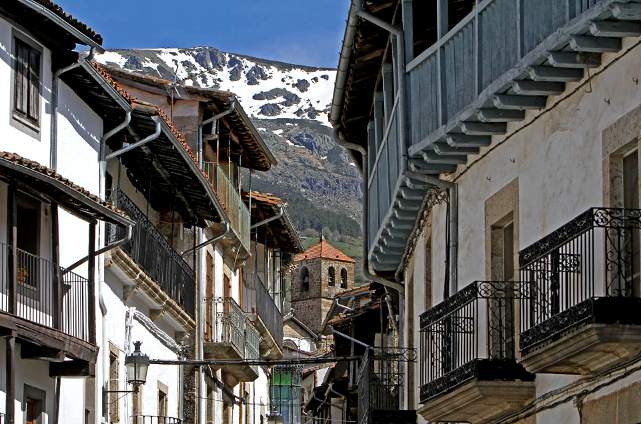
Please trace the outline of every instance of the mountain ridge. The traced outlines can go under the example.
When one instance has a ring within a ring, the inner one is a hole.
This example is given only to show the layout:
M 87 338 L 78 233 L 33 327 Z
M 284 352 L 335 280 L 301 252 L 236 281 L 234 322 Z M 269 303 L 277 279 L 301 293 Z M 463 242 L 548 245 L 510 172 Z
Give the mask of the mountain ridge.
M 227 52 L 208 45 L 188 48 L 139 49 L 113 49 L 95 57 L 100 63 L 129 71 L 171 80 L 175 78 L 184 84 L 231 91 L 236 95 L 257 129 L 280 163 L 267 173 L 256 172 L 252 181 L 253 189 L 272 192 L 289 202 L 294 221 L 303 235 L 311 237 L 321 229 L 332 234 L 334 239 L 356 239 L 360 237 L 361 189 L 360 176 L 351 158 L 334 140 L 328 116 L 331 105 L 336 69 L 294 64 L 281 61 Z

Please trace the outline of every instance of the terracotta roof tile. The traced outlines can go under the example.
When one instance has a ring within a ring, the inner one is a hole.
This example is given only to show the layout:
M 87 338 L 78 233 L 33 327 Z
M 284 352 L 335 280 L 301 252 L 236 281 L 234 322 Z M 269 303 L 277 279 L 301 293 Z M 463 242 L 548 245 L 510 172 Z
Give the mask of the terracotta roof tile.
M 125 212 L 117 208 L 110 202 L 102 200 L 96 195 L 90 192 L 86 189 L 78 185 L 66 178 L 62 176 L 52 169 L 45 166 L 37 162 L 23 157 L 15 153 L 0 151 L 0 159 L 8 161 L 20 166 L 30 169 L 50 178 L 52 178 L 62 183 L 68 187 L 81 194 L 93 202 L 97 203 L 104 207 L 108 208 L 113 211 L 126 218 L 128 218 Z
M 299 261 L 318 258 L 334 260 L 346 262 L 355 263 L 354 259 L 348 256 L 341 251 L 330 244 L 326 240 L 322 239 L 320 242 L 312 246 L 302 253 L 295 256 L 293 261 Z
M 46 8 L 60 17 L 87 36 L 97 43 L 102 44 L 103 40 L 102 36 L 95 31 L 86 24 L 77 19 L 70 14 L 65 12 L 63 8 L 50 0 L 33 0 L 42 6 Z

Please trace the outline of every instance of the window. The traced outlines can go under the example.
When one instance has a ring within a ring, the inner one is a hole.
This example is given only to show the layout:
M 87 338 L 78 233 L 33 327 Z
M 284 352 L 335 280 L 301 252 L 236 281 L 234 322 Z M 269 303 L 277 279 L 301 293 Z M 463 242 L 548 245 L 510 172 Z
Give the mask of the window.
M 340 286 L 342 289 L 346 289 L 348 286 L 347 282 L 348 280 L 348 273 L 346 269 L 342 267 L 341 272 L 341 281 Z
M 328 272 L 328 286 L 332 286 L 331 287 L 335 286 L 335 268 L 333 267 L 329 267 Z
M 515 252 L 514 237 L 514 224 L 511 213 L 507 218 L 491 227 L 491 240 L 492 262 L 491 274 L 495 285 L 502 285 L 503 289 L 497 288 L 497 296 L 490 299 L 489 321 L 492 329 L 490 339 L 490 355 L 494 358 L 513 358 L 515 349 L 514 342 L 514 307 L 511 298 L 508 294 L 511 290 L 510 281 L 514 280 L 514 256 Z
M 163 417 L 168 417 L 168 390 L 167 386 L 159 382 L 158 383 L 158 416 Z
M 301 422 L 302 391 L 301 378 L 301 369 L 293 367 L 274 367 L 271 378 L 271 414 L 279 416 L 282 420 L 282 424 L 297 424 Z
M 431 232 L 426 236 L 425 249 L 425 257 L 424 280 L 424 309 L 426 310 L 432 307 L 432 241 Z
M 119 390 L 119 351 L 114 345 L 110 344 L 109 365 L 109 377 L 108 390 L 110 391 L 108 399 L 109 423 L 119 423 L 119 393 L 115 392 Z
M 21 37 L 14 37 L 14 73 L 13 118 L 35 130 L 39 130 L 40 112 L 40 96 L 39 92 L 41 68 L 41 50 Z
M 301 288 L 304 292 L 309 290 L 309 271 L 307 267 L 303 267 L 300 272 L 300 278 Z
M 37 388 L 25 384 L 23 390 L 24 420 L 25 424 L 40 424 L 44 423 L 43 416 L 45 412 L 46 398 L 46 392 Z

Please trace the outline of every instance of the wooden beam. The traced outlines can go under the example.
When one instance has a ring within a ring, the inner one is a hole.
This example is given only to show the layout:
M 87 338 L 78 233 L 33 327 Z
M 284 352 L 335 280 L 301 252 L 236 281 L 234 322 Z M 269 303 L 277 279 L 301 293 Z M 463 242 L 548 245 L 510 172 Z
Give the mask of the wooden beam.
M 572 36 L 569 43 L 571 48 L 576 51 L 583 52 L 601 53 L 608 52 L 618 52 L 621 48 L 621 39 L 618 38 L 606 37 L 578 36 Z
M 590 32 L 593 36 L 606 37 L 617 37 L 621 38 L 628 37 L 636 37 L 641 36 L 641 23 L 633 21 L 595 21 L 590 24 Z
M 36 359 L 43 360 L 62 361 L 65 357 L 65 353 L 61 350 L 57 348 L 44 345 L 38 345 L 33 343 L 23 342 L 21 344 L 21 359 Z
M 88 377 L 95 376 L 95 363 L 81 360 L 71 360 L 73 361 L 55 362 L 49 362 L 49 377 Z
M 534 96 L 554 96 L 562 94 L 565 90 L 565 83 L 553 81 L 541 81 L 519 80 L 514 82 L 513 87 L 512 87 L 515 94 Z
M 496 95 L 493 100 L 495 107 L 502 109 L 510 109 L 525 110 L 529 109 L 533 110 L 537 109 L 541 109 L 545 107 L 547 102 L 547 97 L 543 96 L 507 95 Z
M 9 304 L 8 307 L 8 312 L 17 316 L 17 215 L 16 192 L 16 187 L 15 182 L 11 181 L 8 187 L 7 204 L 7 241 L 9 245 L 7 247 L 8 253 L 7 274 L 9 290 L 8 297 Z
M 583 77 L 583 69 L 565 68 L 559 68 L 548 66 L 531 66 L 528 71 L 531 79 L 537 81 L 553 81 L 572 82 L 581 80 Z
M 610 7 L 613 17 L 620 20 L 629 20 L 636 21 L 641 20 L 641 3 L 612 3 Z
M 557 51 L 555 52 L 549 52 L 547 57 L 549 64 L 555 67 L 570 68 L 595 68 L 601 65 L 601 54 L 579 52 Z
M 96 248 L 96 222 L 89 223 L 88 264 L 88 295 L 87 293 L 88 303 L 87 307 L 88 311 L 88 333 L 90 343 L 95 344 L 96 342 L 96 312 L 95 308 L 96 302 L 95 291 L 96 281 L 95 275 L 96 255 L 95 256 Z
M 460 134 L 448 134 L 446 137 L 446 141 L 450 146 L 457 147 L 486 147 L 490 145 L 492 140 L 490 136 L 479 136 Z
M 441 141 L 434 143 L 434 150 L 439 154 L 464 155 L 475 154 L 479 154 L 480 150 L 478 146 L 464 147 L 457 147 L 451 146 L 444 141 Z
M 490 108 L 484 108 L 479 110 L 477 114 L 477 118 L 482 122 L 514 122 L 521 121 L 525 119 L 525 112 L 521 110 L 498 109 Z
M 441 155 L 436 153 L 432 151 L 424 151 L 423 156 L 424 161 L 428 164 L 439 164 L 450 165 L 465 164 L 467 161 L 467 157 L 459 155 Z
M 7 424 L 15 424 L 15 414 L 16 383 L 15 379 L 16 357 L 15 343 L 16 339 L 13 335 L 5 339 L 5 361 L 6 365 L 5 374 L 6 381 L 5 382 L 5 409 Z
M 507 125 L 504 123 L 495 123 L 473 122 L 461 122 L 461 129 L 465 134 L 470 135 L 501 135 L 507 133 Z
M 52 256 L 52 263 L 53 273 L 52 277 L 53 307 L 53 315 L 52 320 L 53 328 L 58 329 L 63 328 L 63 304 L 62 300 L 63 288 L 63 280 L 59 264 L 60 251 L 59 246 L 59 230 L 58 205 L 56 202 L 52 202 L 50 206 L 51 210 L 51 232 L 52 236 L 51 240 Z

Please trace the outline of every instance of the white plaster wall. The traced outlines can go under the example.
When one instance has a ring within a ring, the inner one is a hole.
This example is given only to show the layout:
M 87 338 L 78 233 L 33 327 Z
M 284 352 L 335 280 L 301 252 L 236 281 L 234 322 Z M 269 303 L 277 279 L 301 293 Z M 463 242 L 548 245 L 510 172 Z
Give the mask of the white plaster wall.
M 602 131 L 641 104 L 641 86 L 632 82 L 641 68 L 641 47 L 636 47 L 599 76 L 593 76 L 590 93 L 587 86 L 582 87 L 551 111 L 532 121 L 540 112 L 529 113 L 525 123 L 509 124 L 507 141 L 501 142 L 505 137 L 495 137 L 492 147 L 481 152 L 482 156 L 471 157 L 466 166 L 460 167 L 457 176 L 459 194 L 458 285 L 459 289 L 473 281 L 485 278 L 485 201 L 517 177 L 519 186 L 519 250 L 523 249 L 591 207 L 607 205 L 603 192 Z M 445 254 L 445 206 L 438 206 L 433 209 L 432 265 L 433 269 L 433 304 L 442 301 Z M 537 423 L 579 423 L 575 407 L 565 404 L 538 415 Z M 536 379 L 537 397 L 574 381 L 577 377 L 539 374 Z M 415 272 L 419 272 L 421 249 L 417 248 L 414 256 Z M 608 63 L 614 56 L 605 54 L 602 63 Z M 568 84 L 566 94 L 574 89 L 577 84 Z M 529 125 L 517 134 L 513 132 L 524 125 Z M 624 40 L 624 49 L 632 44 L 628 40 Z
M 13 62 L 13 26 L 4 19 L 0 18 L 0 100 L 0 133 L 2 137 L 0 144 L 0 150 L 18 153 L 22 156 L 35 160 L 44 165 L 49 165 L 50 154 L 51 90 L 52 73 L 51 68 L 51 54 L 49 50 L 43 47 L 42 62 L 41 87 L 40 130 L 39 136 L 35 137 L 19 129 L 11 124 L 12 103 L 13 99 L 11 91 L 13 74 L 12 70 Z M 28 36 L 30 34 L 20 31 Z M 28 37 L 36 41 L 34 37 Z
M 106 339 L 120 349 L 119 359 L 120 363 L 120 390 L 129 390 L 130 386 L 126 385 L 124 362 L 126 350 L 133 351 L 133 341 L 142 341 L 141 350 L 151 358 L 158 359 L 178 359 L 177 354 L 167 347 L 152 333 L 144 327 L 134 318 L 131 336 L 131 346 L 127 346 L 126 339 L 126 314 L 129 307 L 133 307 L 149 316 L 149 308 L 134 296 L 129 297 L 128 304 L 123 303 L 123 282 L 109 268 L 105 272 L 105 281 L 102 288 L 103 295 L 107 309 L 106 322 Z M 168 416 L 180 417 L 179 405 L 180 389 L 180 375 L 178 366 L 160 365 L 151 365 L 148 370 L 147 383 L 141 387 L 142 397 L 142 414 L 151 415 L 158 415 L 158 382 L 162 383 L 168 387 Z M 131 395 L 126 395 L 121 398 L 120 409 L 121 422 L 125 422 L 131 414 Z M 172 337 L 176 336 L 168 326 L 158 321 L 157 326 Z M 107 353 L 104 369 L 109 370 L 108 357 L 109 345 L 103 346 Z

